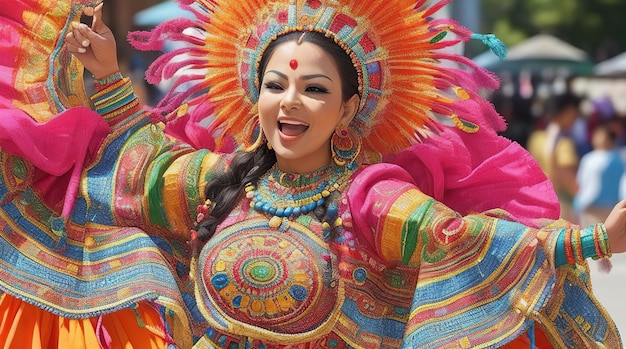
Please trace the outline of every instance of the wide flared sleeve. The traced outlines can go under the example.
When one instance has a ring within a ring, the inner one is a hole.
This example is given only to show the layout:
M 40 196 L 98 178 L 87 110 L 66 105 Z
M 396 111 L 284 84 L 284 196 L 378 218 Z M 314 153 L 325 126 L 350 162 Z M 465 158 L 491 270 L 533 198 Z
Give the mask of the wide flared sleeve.
M 572 227 L 558 220 L 537 230 L 512 220 L 497 218 L 496 212 L 460 214 L 422 192 L 414 183 L 410 174 L 394 164 L 380 164 L 367 167 L 355 177 L 348 194 L 348 207 L 360 239 L 368 244 L 382 258 L 390 262 L 414 267 L 418 277 L 404 338 L 404 348 L 484 348 L 497 347 L 519 336 L 534 322 L 541 323 L 554 346 L 559 348 L 584 347 L 599 342 L 613 344 L 616 349 L 622 346 L 615 325 L 591 293 L 586 265 L 566 265 L 557 269 L 554 264 L 555 236 Z M 501 211 L 500 217 L 511 217 Z
M 97 110 L 111 126 L 113 132 L 104 140 L 98 159 L 84 174 L 82 191 L 88 202 L 87 215 L 92 221 L 100 224 L 116 226 L 133 226 L 141 228 L 152 234 L 160 234 L 185 241 L 189 239 L 189 232 L 195 222 L 197 206 L 203 202 L 203 192 L 207 181 L 214 173 L 224 170 L 229 156 L 214 153 L 206 149 L 196 149 L 165 133 L 163 123 L 153 123 L 138 103 L 128 79 L 120 78 L 101 88 L 91 98 Z
M 164 134 L 164 125 L 151 122 L 137 102 L 128 79 L 116 79 L 99 89 L 91 102 L 82 94 L 82 70 L 64 47 L 64 34 L 83 9 L 78 2 L 17 1 L 15 6 L 0 9 L 0 25 L 4 30 L 0 43 L 0 118 L 4 127 L 0 127 L 0 227 L 0 291 L 64 318 L 92 318 L 137 305 L 143 301 L 154 301 L 162 307 L 162 314 L 180 347 L 190 347 L 191 333 L 204 320 L 197 311 L 188 278 L 190 259 L 189 231 L 195 218 L 195 207 L 201 203 L 202 186 L 223 163 L 225 158 L 205 150 L 198 150 Z

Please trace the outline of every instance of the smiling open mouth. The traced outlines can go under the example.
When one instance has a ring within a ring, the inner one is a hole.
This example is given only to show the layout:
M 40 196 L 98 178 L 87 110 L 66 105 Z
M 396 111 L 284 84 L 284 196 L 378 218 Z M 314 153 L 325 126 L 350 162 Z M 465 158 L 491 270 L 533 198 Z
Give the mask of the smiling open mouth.
M 287 136 L 297 136 L 303 134 L 309 127 L 308 125 L 303 123 L 289 122 L 279 122 L 278 127 L 281 133 Z

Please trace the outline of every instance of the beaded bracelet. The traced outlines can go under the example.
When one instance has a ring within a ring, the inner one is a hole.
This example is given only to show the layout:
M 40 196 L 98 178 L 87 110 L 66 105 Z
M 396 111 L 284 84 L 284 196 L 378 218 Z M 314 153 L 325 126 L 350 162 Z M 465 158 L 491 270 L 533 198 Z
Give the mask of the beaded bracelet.
M 573 250 L 572 241 L 572 230 L 568 228 L 565 232 L 564 246 L 565 252 L 566 260 L 568 264 L 575 264 L 574 254 Z
M 554 259 L 555 265 L 557 267 L 568 264 L 567 263 L 565 249 L 565 245 L 564 241 L 565 237 L 565 232 L 566 231 L 562 230 L 557 234 L 556 242 Z
M 609 258 L 611 254 L 608 238 L 604 225 L 600 223 L 583 229 L 577 227 L 564 229 L 560 233 L 556 242 L 555 257 L 555 261 L 556 265 L 583 263 L 586 258 L 598 259 Z
M 105 86 L 101 87 L 91 96 L 91 100 L 96 111 L 107 120 L 115 120 L 120 117 L 124 118 L 126 113 L 131 110 L 139 108 L 139 103 L 133 91 L 130 79 L 126 78 L 121 78 L 112 82 Z
M 581 229 L 580 228 L 575 230 L 573 238 L 574 255 L 576 262 L 580 264 L 584 262 L 586 256 L 584 255 L 583 251 L 585 247 L 584 242 L 582 239 Z
M 118 71 L 110 75 L 96 80 L 94 76 L 94 83 L 96 86 L 96 88 L 101 88 L 106 86 L 123 78 L 123 76 L 121 72 Z
M 612 254 L 610 250 L 610 246 L 608 242 L 608 236 L 605 228 L 603 224 L 597 224 L 594 228 L 593 241 L 594 239 L 594 245 L 598 259 L 605 258 L 610 258 Z

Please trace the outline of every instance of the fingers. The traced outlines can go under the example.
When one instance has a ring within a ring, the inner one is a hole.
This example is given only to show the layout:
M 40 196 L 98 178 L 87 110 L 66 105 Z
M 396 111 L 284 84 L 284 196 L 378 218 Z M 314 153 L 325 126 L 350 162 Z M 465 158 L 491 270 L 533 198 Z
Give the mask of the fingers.
M 93 17 L 92 28 L 96 33 L 102 33 L 102 31 L 108 30 L 108 29 L 102 20 L 102 17 L 103 3 L 99 3 L 96 7 L 92 9 L 93 13 L 92 12 Z
M 87 36 L 90 30 L 85 24 L 77 23 L 72 23 L 72 27 L 73 29 L 68 32 L 65 38 L 67 47 L 70 52 L 75 53 L 82 54 L 86 53 L 88 48 L 91 44 L 91 43 Z
M 70 33 L 73 40 L 73 44 L 80 48 L 80 47 L 85 48 L 89 47 L 91 43 L 90 38 L 92 33 L 90 29 L 87 25 L 81 23 L 79 24 L 73 24 L 74 30 Z
M 622 200 L 617 204 L 613 207 L 612 211 L 613 215 L 614 215 L 625 221 L 625 222 L 621 225 L 626 226 L 626 200 Z
M 66 45 L 67 48 L 69 52 L 76 54 L 83 54 L 87 52 L 87 50 L 83 47 L 76 46 L 75 44 L 70 44 L 69 41 Z
M 102 19 L 102 15 L 103 3 L 99 3 L 95 8 L 87 7 L 83 11 L 86 16 L 90 16 L 92 19 L 91 27 L 81 23 L 74 31 L 80 46 L 87 47 L 91 45 L 94 46 L 104 45 L 104 42 L 109 40 L 114 41 L 113 34 L 109 28 Z
M 66 46 L 69 52 L 73 53 L 89 72 L 95 77 L 108 76 L 112 72 L 120 71 L 117 60 L 116 41 L 112 32 L 102 20 L 102 5 L 101 3 L 94 7 L 86 7 L 83 12 L 85 16 L 91 17 L 91 25 L 82 23 L 73 23 L 66 37 Z
M 609 240 L 612 252 L 626 252 L 626 199 L 616 204 L 604 223 Z
M 615 206 L 621 208 L 623 208 L 621 209 L 626 208 L 626 199 L 625 199 L 621 201 Z

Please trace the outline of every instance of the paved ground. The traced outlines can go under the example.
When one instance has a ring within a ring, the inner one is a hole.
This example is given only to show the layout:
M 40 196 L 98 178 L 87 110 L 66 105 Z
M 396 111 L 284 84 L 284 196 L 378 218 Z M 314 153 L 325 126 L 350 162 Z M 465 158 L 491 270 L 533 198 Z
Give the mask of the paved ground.
M 612 256 L 613 270 L 608 274 L 602 273 L 598 270 L 598 266 L 595 261 L 590 260 L 592 287 L 595 295 L 613 318 L 620 332 L 622 338 L 626 339 L 626 254 L 621 254 Z

